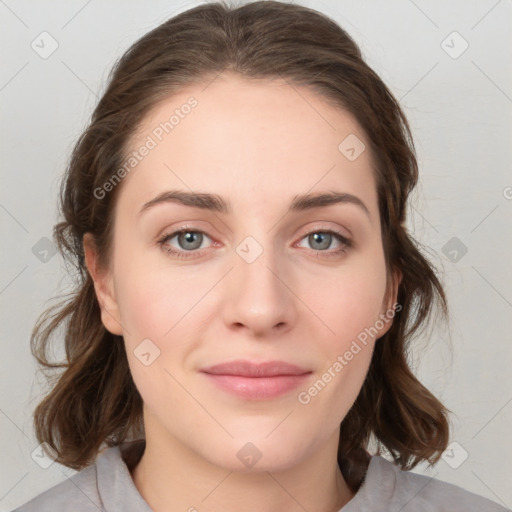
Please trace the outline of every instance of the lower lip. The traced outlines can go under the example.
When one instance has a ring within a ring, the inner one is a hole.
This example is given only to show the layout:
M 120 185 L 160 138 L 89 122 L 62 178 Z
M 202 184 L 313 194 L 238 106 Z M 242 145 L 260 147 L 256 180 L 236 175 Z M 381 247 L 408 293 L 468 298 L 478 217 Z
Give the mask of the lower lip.
M 283 395 L 304 384 L 309 377 L 310 373 L 299 375 L 285 375 L 269 377 L 248 377 L 228 375 L 219 375 L 204 373 L 213 383 L 223 390 L 246 399 L 271 399 Z

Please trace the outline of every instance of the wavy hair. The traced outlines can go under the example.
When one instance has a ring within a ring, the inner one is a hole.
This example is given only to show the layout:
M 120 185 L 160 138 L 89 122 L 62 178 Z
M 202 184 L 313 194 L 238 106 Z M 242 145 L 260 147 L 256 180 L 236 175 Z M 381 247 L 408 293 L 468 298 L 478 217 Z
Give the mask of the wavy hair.
M 31 336 L 31 352 L 46 372 L 54 373 L 49 392 L 34 411 L 34 423 L 37 439 L 50 445 L 58 462 L 78 471 L 92 462 L 103 445 L 112 446 L 143 436 L 142 400 L 131 377 L 122 337 L 108 333 L 101 321 L 99 304 L 84 259 L 83 234 L 92 233 L 103 265 L 108 263 L 115 202 L 123 183 L 101 198 L 94 192 L 116 174 L 125 160 L 130 140 L 145 117 L 163 99 L 189 85 L 204 82 L 227 70 L 249 78 L 280 78 L 295 86 L 309 87 L 334 106 L 350 112 L 364 129 L 374 158 L 383 245 L 388 275 L 397 270 L 402 274 L 397 299 L 402 308 L 388 332 L 377 342 L 366 378 L 357 399 L 340 425 L 338 464 L 347 483 L 354 492 L 363 481 L 368 464 L 370 440 L 377 441 L 377 454 L 386 449 L 403 469 L 410 469 L 423 460 L 436 463 L 449 442 L 448 409 L 416 379 L 408 363 L 411 342 L 438 310 L 446 319 L 447 307 L 444 291 L 434 268 L 405 227 L 408 196 L 418 181 L 418 167 L 409 126 L 400 105 L 377 74 L 366 64 L 356 43 L 339 25 L 325 15 L 307 7 L 274 1 L 258 1 L 235 7 L 224 2 L 203 4 L 174 16 L 143 36 L 117 61 L 89 123 L 71 153 L 60 191 L 60 221 L 54 228 L 54 238 L 62 255 L 75 268 L 76 286 L 72 294 L 40 315 Z M 62 326 L 66 360 L 56 362 L 47 357 L 51 344 Z

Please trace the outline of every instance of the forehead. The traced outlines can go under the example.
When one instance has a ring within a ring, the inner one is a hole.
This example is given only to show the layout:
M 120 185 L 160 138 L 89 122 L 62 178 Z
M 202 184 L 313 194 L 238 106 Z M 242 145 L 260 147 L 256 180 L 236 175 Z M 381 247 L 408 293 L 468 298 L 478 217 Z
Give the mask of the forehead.
M 167 188 L 207 191 L 237 197 L 247 205 L 255 201 L 270 203 L 273 197 L 280 200 L 307 192 L 334 190 L 355 194 L 376 206 L 376 195 L 372 157 L 365 134 L 355 118 L 347 111 L 335 107 L 322 96 L 308 88 L 294 85 L 282 79 L 250 79 L 227 73 L 207 82 L 187 87 L 160 102 L 143 120 L 129 144 L 128 152 L 137 152 L 145 146 L 150 147 L 125 179 L 126 194 L 135 202 L 147 201 Z

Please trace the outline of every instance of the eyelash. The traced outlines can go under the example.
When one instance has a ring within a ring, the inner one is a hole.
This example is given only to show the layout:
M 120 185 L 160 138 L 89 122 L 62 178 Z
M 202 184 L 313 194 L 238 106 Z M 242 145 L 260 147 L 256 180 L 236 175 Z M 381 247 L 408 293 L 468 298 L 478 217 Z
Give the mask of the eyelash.
M 163 234 L 157 241 L 158 245 L 168 254 L 184 259 L 194 258 L 201 254 L 201 250 L 192 250 L 188 251 L 180 250 L 176 250 L 165 243 L 178 235 L 189 232 L 194 233 L 199 233 L 210 238 L 204 231 L 190 227 L 185 227 L 175 231 Z M 327 258 L 339 256 L 343 254 L 354 245 L 352 241 L 336 231 L 327 229 L 323 230 L 316 229 L 306 233 L 301 239 L 301 241 L 311 235 L 320 233 L 333 235 L 340 243 L 340 247 L 334 250 L 322 250 L 318 251 L 312 250 L 322 256 Z

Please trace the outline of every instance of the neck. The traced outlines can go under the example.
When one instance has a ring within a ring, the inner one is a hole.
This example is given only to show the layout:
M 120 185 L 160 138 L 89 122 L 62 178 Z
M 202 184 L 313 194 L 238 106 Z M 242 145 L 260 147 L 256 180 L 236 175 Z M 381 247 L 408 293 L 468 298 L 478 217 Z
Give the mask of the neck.
M 207 508 L 211 512 L 228 512 L 238 510 L 250 512 L 280 512 L 284 510 L 291 512 L 302 512 L 307 509 L 319 512 L 338 512 L 354 495 L 348 487 L 338 466 L 336 456 L 337 439 L 332 439 L 307 459 L 288 469 L 278 471 L 236 472 L 212 464 L 174 439 L 166 437 L 165 443 L 146 434 L 146 448 L 140 460 L 131 471 L 135 486 L 154 512 L 196 511 Z

